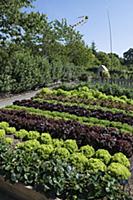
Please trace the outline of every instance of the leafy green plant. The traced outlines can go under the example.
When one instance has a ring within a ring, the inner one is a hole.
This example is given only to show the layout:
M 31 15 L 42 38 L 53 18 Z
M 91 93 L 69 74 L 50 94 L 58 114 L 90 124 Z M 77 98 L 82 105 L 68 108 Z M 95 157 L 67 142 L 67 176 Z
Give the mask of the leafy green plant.
M 9 144 L 13 144 L 13 140 L 14 142 L 13 138 L 7 137 L 4 138 L 5 143 Z
M 41 143 L 46 144 L 52 144 L 52 139 L 50 134 L 48 133 L 42 133 L 40 139 Z
M 120 153 L 116 153 L 113 155 L 111 160 L 113 161 L 111 162 L 117 162 L 127 167 L 128 169 L 130 167 L 130 163 L 128 159 L 123 153 L 119 152 Z
M 0 129 L 0 138 L 4 138 L 6 134 L 4 129 Z
M 107 150 L 103 149 L 98 149 L 95 154 L 95 157 L 99 159 L 107 165 L 108 165 L 111 159 L 111 155 L 110 154 Z
M 30 140 L 20 143 L 17 144 L 17 148 L 24 149 L 28 151 L 35 150 L 37 150 L 40 146 L 39 140 L 38 142 L 35 138 L 34 140 Z
M 73 153 L 72 155 L 71 153 L 70 159 L 69 159 L 71 164 L 75 167 L 76 167 L 77 170 L 81 171 L 85 169 L 88 163 L 88 160 L 86 156 L 81 153 Z
M 51 141 L 53 141 L 53 146 L 56 147 L 63 147 L 64 145 L 64 141 L 61 139 L 55 139 L 55 138 Z
M 8 127 L 5 129 L 6 133 L 7 134 L 11 135 L 16 133 L 16 128 L 14 127 Z
M 14 148 L 3 141 L 1 141 L 0 150 L 0 170 L 2 175 L 9 180 L 14 183 L 20 182 L 32 186 L 38 190 L 44 191 L 49 197 L 54 198 L 58 197 L 62 199 L 74 200 L 77 199 L 90 199 L 96 200 L 105 198 L 111 200 L 115 199 L 120 200 L 131 200 L 130 196 L 122 191 L 120 183 L 121 183 L 121 179 L 127 179 L 129 176 L 129 170 L 122 165 L 118 163 L 113 163 L 118 165 L 114 167 L 110 165 L 107 169 L 105 164 L 100 160 L 95 158 L 88 159 L 81 153 L 76 153 L 70 154 L 68 150 L 63 147 L 61 148 L 55 147 L 50 144 L 40 144 L 35 140 L 28 141 L 21 143 Z M 118 171 L 122 170 L 122 172 Z
M 21 129 L 15 133 L 15 137 L 22 139 L 26 137 L 28 135 L 28 131 L 25 130 L 25 129 Z
M 87 158 L 91 158 L 95 153 L 95 151 L 93 147 L 89 145 L 85 145 L 87 146 L 83 146 L 80 148 L 80 152 L 82 152 Z
M 53 155 L 55 158 L 59 158 L 65 160 L 63 159 L 67 159 L 68 160 L 70 156 L 70 154 L 68 150 L 66 148 L 62 147 L 56 147 L 53 153 Z
M 70 154 L 71 153 L 78 151 L 78 147 L 76 141 L 71 139 L 67 139 L 69 140 L 65 140 L 64 143 L 64 147 L 69 150 Z
M 123 165 L 119 163 L 112 162 L 108 167 L 107 170 L 109 174 L 119 179 L 124 180 L 128 180 L 128 179 L 131 175 L 131 173 L 128 168 Z
M 54 150 L 54 147 L 50 144 L 42 144 L 38 147 L 37 152 L 37 153 L 43 157 L 43 159 L 49 159 L 52 154 Z
M 0 121 L 0 127 L 1 129 L 5 129 L 5 131 L 8 126 L 9 128 L 9 123 L 7 122 L 2 121 L 1 123 Z
M 26 134 L 28 135 L 25 135 L 26 139 L 32 140 L 33 139 L 38 139 L 40 137 L 40 133 L 36 131 L 30 131 Z
M 99 159 L 95 158 L 90 158 L 88 162 L 88 166 L 91 173 L 95 173 L 99 171 L 105 172 L 107 168 L 105 164 Z

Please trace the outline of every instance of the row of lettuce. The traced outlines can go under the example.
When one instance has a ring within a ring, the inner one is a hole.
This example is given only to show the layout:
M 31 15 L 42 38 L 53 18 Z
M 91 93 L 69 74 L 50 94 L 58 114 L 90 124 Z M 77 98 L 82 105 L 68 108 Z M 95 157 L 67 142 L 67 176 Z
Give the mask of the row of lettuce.
M 127 157 L 121 152 L 111 155 L 107 150 L 103 149 L 95 150 L 92 146 L 88 145 L 78 147 L 76 140 L 69 139 L 65 140 L 55 138 L 53 139 L 49 133 L 40 133 L 36 131 L 29 131 L 22 129 L 17 131 L 14 127 L 9 127 L 8 122 L 0 122 L 0 138 L 1 142 L 0 149 L 0 174 L 6 178 L 13 182 L 20 182 L 26 185 L 31 185 L 35 189 L 46 193 L 49 197 L 57 196 L 63 199 L 90 199 L 88 198 L 97 199 L 106 197 L 109 199 L 113 198 L 118 199 L 126 198 L 127 199 L 131 199 L 128 195 L 121 190 L 121 184 L 126 184 L 131 175 L 130 170 L 130 163 Z
M 47 88 L 42 89 L 35 97 L 30 100 L 15 101 L 13 105 L 0 109 L 0 136 L 1 144 L 0 167 L 1 175 L 14 182 L 21 182 L 27 185 L 31 185 L 35 189 L 45 193 L 51 197 L 58 197 L 62 199 L 101 199 L 105 198 L 110 200 L 112 199 L 125 200 L 132 199 L 129 194 L 123 191 L 122 186 L 126 184 L 131 175 L 130 170 L 130 163 L 128 159 L 132 157 L 133 153 L 133 101 L 123 96 L 121 98 L 109 96 L 95 90 L 90 89 L 86 87 L 82 87 L 74 90 L 66 91 L 61 89 L 51 90 Z

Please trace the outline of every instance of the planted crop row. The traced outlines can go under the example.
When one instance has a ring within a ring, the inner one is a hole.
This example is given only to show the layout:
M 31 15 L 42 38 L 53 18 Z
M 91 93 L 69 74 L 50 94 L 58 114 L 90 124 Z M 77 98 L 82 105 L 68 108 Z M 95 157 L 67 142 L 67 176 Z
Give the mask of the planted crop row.
M 35 98 L 39 98 L 47 100 L 56 100 L 64 102 L 75 103 L 79 103 L 77 104 L 83 103 L 87 105 L 95 105 L 93 106 L 97 105 L 103 107 L 111 108 L 115 108 L 127 111 L 133 111 L 133 105 L 126 103 L 110 100 L 108 99 L 109 100 L 103 99 L 105 100 L 101 99 L 96 100 L 94 99 L 84 99 L 79 97 L 73 96 L 65 96 L 61 95 L 59 96 L 52 94 L 46 94 L 44 93 L 43 95 L 41 94 L 36 95 Z
M 36 140 L 30 140 L 23 143 L 19 143 L 15 149 L 1 141 L 0 150 L 0 173 L 13 182 L 16 183 L 20 182 L 26 185 L 31 185 L 36 189 L 49 195 L 53 198 L 58 197 L 65 200 L 66 199 L 71 200 L 84 198 L 85 199 L 91 198 L 92 199 L 97 199 L 106 197 L 121 200 L 123 196 L 124 200 L 128 195 L 122 192 L 121 183 L 127 183 L 128 179 L 131 175 L 129 168 L 130 164 L 126 156 L 121 153 L 116 153 L 115 155 L 111 156 L 108 151 L 103 149 L 95 151 L 91 146 L 83 146 L 79 150 L 76 143 L 74 140 L 70 140 L 62 141 L 58 140 L 59 147 L 53 138 L 53 141 L 49 134 L 44 134 L 44 140 L 45 144 L 41 144 Z M 106 189 L 108 183 L 108 191 Z
M 111 100 L 115 102 L 118 102 L 125 103 L 133 105 L 133 100 L 131 99 L 126 98 L 126 96 L 116 97 L 109 95 L 103 94 L 105 93 L 100 92 L 97 90 L 89 89 L 89 88 L 85 86 L 83 87 L 79 87 L 78 89 L 67 91 L 61 89 L 53 90 L 47 88 L 43 88 L 40 92 L 39 95 L 40 95 L 44 96 L 42 95 L 48 94 L 60 96 L 69 97 L 76 97 L 84 99 L 101 100 L 99 99 L 107 100 Z
M 23 101 L 18 101 L 14 102 L 15 105 L 22 106 L 31 107 L 43 110 L 48 110 L 52 111 L 65 112 L 79 116 L 90 117 L 94 117 L 100 119 L 101 119 L 118 122 L 126 123 L 130 125 L 133 125 L 133 116 L 129 116 L 125 114 L 121 113 L 114 113 L 107 111 L 98 110 L 86 109 L 79 106 L 72 106 L 60 104 L 55 104 L 47 102 L 38 102 L 30 100 L 21 100 Z
M 106 120 L 90 117 L 81 117 L 76 115 L 63 112 L 52 111 L 46 110 L 37 109 L 37 108 L 23 106 L 11 105 L 12 106 L 8 106 L 4 109 L 13 110 L 17 110 L 26 111 L 31 114 L 43 116 L 49 118 L 59 119 L 70 120 L 74 120 L 79 122 L 83 124 L 86 124 L 90 126 L 98 125 L 99 126 L 109 127 L 113 127 L 117 128 L 123 132 L 132 133 L 133 133 L 133 127 L 129 125 L 126 123 L 117 122 L 113 121 Z
M 110 151 L 111 154 L 114 154 L 116 152 L 122 152 L 129 157 L 131 157 L 133 153 L 133 137 L 129 135 L 122 134 L 117 130 L 113 128 L 108 128 L 95 126 L 91 127 L 72 120 L 65 121 L 64 119 L 56 120 L 52 119 L 27 113 L 26 111 L 10 110 L 1 109 L 0 112 L 0 121 L 8 121 L 11 126 L 16 127 L 17 130 L 25 128 L 27 131 L 34 130 L 41 132 L 48 132 L 50 133 L 52 137 L 56 138 L 69 139 L 75 139 L 77 142 L 78 146 L 81 146 L 89 144 L 96 148 L 104 148 Z
M 93 105 L 87 104 L 89 105 L 82 103 L 78 103 L 74 102 L 76 103 L 68 102 L 66 100 L 66 102 L 58 100 L 50 100 L 39 98 L 32 98 L 32 101 L 36 102 L 41 103 L 47 102 L 53 104 L 60 104 L 66 106 L 76 106 L 89 110 L 99 110 L 107 112 L 116 113 L 122 113 L 127 115 L 133 117 L 133 111 L 130 110 L 130 111 L 120 109 L 116 108 L 109 108 L 97 105 Z

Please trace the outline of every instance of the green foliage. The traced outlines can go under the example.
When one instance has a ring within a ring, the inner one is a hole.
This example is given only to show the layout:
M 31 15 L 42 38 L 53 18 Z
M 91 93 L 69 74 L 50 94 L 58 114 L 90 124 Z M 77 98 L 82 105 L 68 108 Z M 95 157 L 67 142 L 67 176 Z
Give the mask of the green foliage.
M 133 64 L 133 48 L 130 48 L 129 50 L 123 53 L 125 65 L 126 63 L 129 67 L 130 64 Z
M 26 137 L 28 135 L 28 131 L 25 130 L 25 129 L 21 129 L 15 133 L 15 137 L 22 139 Z
M 123 165 L 119 163 L 112 162 L 108 167 L 108 169 L 107 169 L 109 174 L 113 176 L 123 180 L 127 180 L 131 175 L 131 174 L 128 168 Z
M 93 147 L 88 145 L 84 146 L 83 145 L 80 149 L 80 153 L 81 151 L 87 158 L 91 158 L 95 153 L 95 151 Z
M 53 156 L 58 159 L 59 158 L 63 160 L 65 159 L 66 160 L 67 159 L 68 160 L 70 156 L 70 154 L 68 150 L 66 148 L 62 147 L 56 147 L 54 151 Z
M 0 128 L 2 129 L 4 129 L 7 130 L 5 129 L 9 127 L 9 123 L 7 122 L 2 121 L 1 123 L 0 121 Z
M 76 141 L 71 139 L 67 139 L 69 140 L 65 140 L 64 145 L 65 148 L 68 149 L 70 153 L 72 153 L 78 150 L 78 147 Z
M 95 157 L 99 159 L 104 163 L 107 165 L 108 165 L 111 159 L 111 157 L 110 153 L 106 150 L 102 149 L 98 149 L 96 152 Z
M 53 146 L 49 144 L 42 144 L 38 147 L 37 152 L 38 154 L 42 156 L 43 159 L 49 159 L 51 155 L 54 150 Z
M 93 86 L 93 85 L 91 86 L 90 84 L 88 87 L 93 89 L 97 89 L 101 92 L 105 93 L 106 95 L 110 95 L 120 97 L 120 98 L 126 100 L 124 101 L 128 101 L 128 99 L 126 98 L 132 99 L 133 97 L 133 92 L 132 88 L 128 88 L 122 87 L 116 84 L 106 83 L 102 85 L 98 84 L 97 84 Z
M 95 173 L 99 171 L 105 172 L 106 170 L 106 166 L 100 159 L 94 158 L 90 158 L 88 162 L 88 166 L 91 173 Z
M 29 131 L 27 135 L 26 134 L 26 138 L 30 140 L 34 139 L 38 139 L 40 137 L 40 133 L 36 131 Z
M 48 118 L 61 119 L 63 118 L 65 120 L 75 120 L 81 123 L 82 124 L 88 124 L 90 126 L 98 125 L 99 126 L 115 127 L 116 128 L 123 131 L 124 132 L 128 132 L 132 133 L 133 131 L 133 127 L 130 125 L 125 123 L 117 122 L 101 119 L 96 118 L 92 117 L 86 117 L 78 116 L 74 114 L 70 114 L 65 112 L 61 112 L 53 111 L 52 112 L 48 110 L 49 111 L 45 110 L 37 109 L 30 107 L 23 106 L 11 105 L 12 106 L 7 106 L 6 109 L 20 110 L 24 110 L 31 114 L 35 113 L 33 114 L 37 115 L 44 116 Z
M 0 129 L 0 138 L 4 138 L 6 133 L 5 134 L 5 130 L 4 129 Z
M 108 199 L 127 200 L 131 200 L 128 194 L 124 193 L 121 188 L 120 184 L 122 179 L 126 180 L 129 176 L 129 170 L 124 166 L 118 163 L 113 163 L 108 167 L 100 160 L 96 158 L 87 159 L 86 156 L 81 153 L 74 153 L 70 154 L 66 148 L 62 147 L 54 147 L 54 142 L 52 146 L 52 144 L 41 144 L 36 140 L 29 140 L 19 144 L 14 148 L 3 141 L 1 141 L 0 150 L 0 169 L 3 176 L 9 180 L 14 183 L 22 182 L 26 185 L 30 185 L 37 188 L 38 190 L 43 188 L 43 191 L 52 198 L 56 198 L 72 200 L 79 199 L 90 199 L 90 198 L 94 200 L 104 198 Z M 117 164 L 114 169 L 113 164 Z
M 111 162 L 117 162 L 127 167 L 128 169 L 130 167 L 130 163 L 128 159 L 123 153 L 119 152 L 120 153 L 116 153 L 113 155 L 111 160 L 113 161 Z
M 13 138 L 7 137 L 5 137 L 4 140 L 5 143 L 8 144 L 13 144 Z
M 70 159 L 69 159 L 71 164 L 75 167 L 76 167 L 76 169 L 80 171 L 84 170 L 88 163 L 88 160 L 86 156 L 81 153 L 73 153 L 72 155 L 71 153 Z
M 50 134 L 48 133 L 42 133 L 40 139 L 41 143 L 46 144 L 52 144 L 52 139 Z
M 60 139 L 53 139 L 53 146 L 56 147 L 63 147 L 64 145 L 64 143 L 62 139 L 58 140 Z
M 16 133 L 16 128 L 14 127 L 8 127 L 4 130 L 6 130 L 6 134 L 7 134 L 11 135 Z
M 38 142 L 35 138 L 34 140 L 29 140 L 22 143 L 18 143 L 17 146 L 17 148 L 24 149 L 28 151 L 35 150 L 39 148 L 40 146 L 39 140 Z

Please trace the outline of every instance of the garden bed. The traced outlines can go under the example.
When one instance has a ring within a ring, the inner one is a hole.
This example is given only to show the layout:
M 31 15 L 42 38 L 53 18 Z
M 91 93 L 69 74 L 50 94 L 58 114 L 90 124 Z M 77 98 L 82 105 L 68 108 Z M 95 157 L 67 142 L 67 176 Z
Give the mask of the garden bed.
M 78 90 L 73 90 L 68 92 L 60 89 L 55 90 L 43 89 L 36 97 L 31 100 L 16 101 L 13 105 L 0 110 L 0 123 L 1 153 L 0 157 L 1 161 L 0 170 L 2 176 L 16 184 L 11 184 L 7 181 L 1 186 L 8 185 L 6 189 L 9 193 L 17 188 L 19 192 L 15 192 L 16 195 L 20 195 L 21 191 L 26 190 L 22 195 L 22 200 L 34 199 L 28 195 L 35 193 L 34 197 L 37 200 L 50 198 L 54 199 L 57 197 L 64 200 L 87 199 L 108 199 L 131 200 L 130 195 L 133 196 L 132 190 L 133 180 L 130 171 L 132 172 L 133 164 L 133 112 L 130 108 L 133 104 L 132 100 L 116 98 L 110 97 L 98 92 L 90 90 L 85 87 Z M 97 104 L 101 99 L 114 102 L 109 106 Z M 28 189 L 23 185 L 32 185 L 32 190 Z M 119 102 L 120 107 L 116 108 L 115 104 Z M 81 101 L 80 106 L 76 100 L 77 99 Z M 91 102 L 95 99 L 95 107 Z M 129 109 L 125 110 L 125 106 L 129 105 Z M 16 196 L 17 199 L 21 200 L 21 197 Z M 71 103 L 72 97 L 74 101 Z M 85 100 L 89 100 L 87 104 Z M 63 102 L 65 98 L 67 101 Z M 41 194 L 44 198 L 40 197 Z M 17 183 L 25 184 L 22 185 Z M 39 191 L 39 193 L 34 192 Z
M 5 193 L 7 197 L 11 198 L 13 198 L 9 200 L 30 200 L 28 199 L 37 200 L 49 200 L 43 195 L 45 194 L 40 194 L 40 193 L 33 190 L 34 189 L 29 189 L 27 188 L 23 185 L 18 183 L 14 184 L 12 184 L 7 180 L 6 182 L 3 177 L 0 176 L 0 190 L 3 194 L 4 197 L 4 193 Z M 3 198 L 2 200 L 4 200 Z

